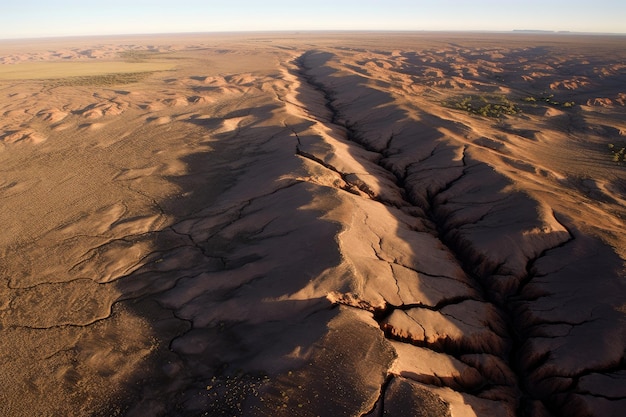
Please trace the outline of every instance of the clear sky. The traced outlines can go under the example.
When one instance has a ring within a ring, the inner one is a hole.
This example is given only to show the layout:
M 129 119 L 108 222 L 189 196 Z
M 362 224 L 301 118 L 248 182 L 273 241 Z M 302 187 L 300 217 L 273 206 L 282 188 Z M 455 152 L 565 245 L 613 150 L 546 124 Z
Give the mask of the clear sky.
M 443 0 L 221 0 L 122 0 L 0 0 L 0 39 L 51 36 L 152 33 L 277 30 L 471 30 L 504 31 L 523 29 L 565 31 L 626 33 L 626 0 L 471 0 L 465 1 Z

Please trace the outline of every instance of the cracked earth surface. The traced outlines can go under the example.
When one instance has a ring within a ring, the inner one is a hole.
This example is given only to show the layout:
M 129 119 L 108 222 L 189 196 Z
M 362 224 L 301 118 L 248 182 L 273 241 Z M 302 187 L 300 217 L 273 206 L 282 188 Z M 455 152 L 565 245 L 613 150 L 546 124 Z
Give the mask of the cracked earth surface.
M 440 39 L 427 36 L 387 39 L 345 37 L 338 48 L 336 38 L 294 39 L 271 38 L 261 47 L 243 36 L 234 38 L 158 40 L 160 53 L 182 62 L 174 72 L 152 72 L 139 82 L 116 87 L 41 80 L 0 81 L 2 124 L 2 212 L 6 234 L 1 240 L 0 365 L 7 383 L 0 395 L 2 415 L 325 416 L 620 416 L 626 405 L 626 295 L 623 226 L 626 202 L 624 168 L 603 160 L 598 146 L 625 133 L 623 69 L 611 43 L 583 46 L 513 38 Z M 461 94 L 505 94 L 513 101 L 546 89 L 583 103 L 568 111 L 530 104 L 522 113 L 491 119 L 441 105 L 443 101 Z M 95 59 L 109 58 L 114 50 L 155 48 L 137 40 L 122 47 L 105 46 Z M 588 54 L 587 64 L 579 64 L 579 54 Z M 30 57 L 6 54 L 13 61 Z

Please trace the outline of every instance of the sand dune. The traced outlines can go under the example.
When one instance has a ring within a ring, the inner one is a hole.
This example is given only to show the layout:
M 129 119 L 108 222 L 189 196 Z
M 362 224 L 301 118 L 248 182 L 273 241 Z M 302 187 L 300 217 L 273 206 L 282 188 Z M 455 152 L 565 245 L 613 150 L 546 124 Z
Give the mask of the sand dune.
M 624 284 L 626 196 L 623 39 L 598 36 L 444 34 L 316 34 L 189 35 L 40 41 L 39 45 L 0 42 L 0 199 L 3 233 L 0 237 L 0 363 L 5 384 L 0 393 L 1 415 L 248 416 L 620 416 L 625 408 L 626 288 Z M 60 61 L 69 72 L 48 77 L 36 72 Z M 126 63 L 152 68 L 141 73 L 127 72 Z M 32 65 L 21 79 L 12 65 Z

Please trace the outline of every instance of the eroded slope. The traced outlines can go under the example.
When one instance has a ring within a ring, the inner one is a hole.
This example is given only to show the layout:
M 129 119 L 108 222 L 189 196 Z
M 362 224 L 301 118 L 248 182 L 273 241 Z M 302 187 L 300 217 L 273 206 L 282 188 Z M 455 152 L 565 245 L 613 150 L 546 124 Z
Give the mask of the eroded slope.
M 623 263 L 624 170 L 612 161 L 606 142 L 620 143 L 625 130 L 619 86 L 624 77 L 619 59 L 602 53 L 613 44 L 566 46 L 532 38 L 511 38 L 509 46 L 492 39 L 454 39 L 395 35 L 393 39 L 346 37 L 337 48 L 337 38 L 322 34 L 315 38 L 239 37 L 176 39 L 177 45 L 145 40 L 44 52 L 46 59 L 89 60 L 165 57 L 180 64 L 175 71 L 103 83 L 26 81 L 0 83 L 2 120 L 2 218 L 0 331 L 1 367 L 7 385 L 0 395 L 2 415 L 256 415 L 280 416 L 477 415 L 546 416 L 619 415 L 624 406 L 625 345 Z M 498 117 L 486 117 L 463 106 L 482 103 L 482 94 Z M 40 59 L 43 52 L 17 55 L 9 52 L 6 62 Z

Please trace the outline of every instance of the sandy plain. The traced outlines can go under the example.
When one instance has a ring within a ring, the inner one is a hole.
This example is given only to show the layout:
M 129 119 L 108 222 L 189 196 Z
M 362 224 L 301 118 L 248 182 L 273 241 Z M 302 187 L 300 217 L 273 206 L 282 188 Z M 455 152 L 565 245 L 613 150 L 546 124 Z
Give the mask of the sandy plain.
M 446 33 L 268 33 L 260 34 L 143 36 L 0 42 L 0 274 L 0 373 L 0 415 L 11 416 L 618 416 L 626 409 L 626 239 L 623 232 L 626 207 L 626 53 L 623 37 L 565 35 Z

